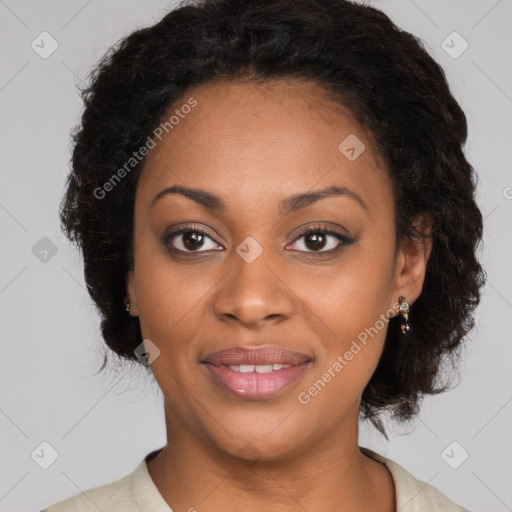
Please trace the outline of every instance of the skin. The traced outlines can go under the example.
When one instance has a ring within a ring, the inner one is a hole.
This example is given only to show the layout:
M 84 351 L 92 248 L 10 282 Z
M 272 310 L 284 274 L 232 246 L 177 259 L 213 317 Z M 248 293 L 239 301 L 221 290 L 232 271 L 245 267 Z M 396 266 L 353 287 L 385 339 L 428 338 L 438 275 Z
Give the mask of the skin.
M 427 242 L 404 239 L 396 251 L 393 189 L 382 160 L 372 148 L 371 140 L 346 109 L 329 101 L 315 83 L 278 80 L 263 85 L 238 82 L 208 84 L 191 89 L 171 107 L 170 112 L 192 97 L 199 103 L 149 152 L 138 185 L 135 202 L 134 269 L 127 275 L 127 295 L 134 315 L 139 316 L 144 339 L 150 339 L 161 351 L 150 367 L 163 393 L 168 443 L 160 454 L 148 464 L 148 472 L 161 494 L 174 511 L 265 510 L 270 502 L 275 511 L 318 510 L 360 510 L 390 512 L 395 510 L 394 483 L 385 466 L 363 455 L 358 448 L 358 420 L 360 397 L 380 359 L 386 334 L 386 326 L 307 404 L 299 403 L 298 394 L 307 390 L 348 350 L 358 334 L 391 308 L 398 314 L 397 298 L 404 294 L 411 306 L 421 292 L 430 248 Z M 253 346 L 272 344 L 307 354 L 314 361 L 293 385 L 276 396 L 262 400 L 242 400 L 223 390 L 211 377 L 200 361 L 212 351 L 234 346 Z M 363 199 L 365 207 L 349 196 L 328 196 L 300 210 L 283 215 L 278 204 L 290 196 L 334 186 L 346 187 Z M 182 195 L 168 194 L 151 206 L 152 199 L 162 190 L 173 185 L 201 188 L 220 197 L 226 204 L 225 212 L 214 212 Z M 356 240 L 337 251 L 325 252 L 341 243 L 330 234 L 318 250 L 299 232 L 318 223 Z M 190 234 L 164 240 L 170 229 L 194 225 L 207 232 L 203 247 L 176 255 L 168 247 L 186 250 Z M 352 162 L 337 148 L 349 134 L 356 134 L 367 148 Z M 264 250 L 251 264 L 238 255 L 235 249 L 250 235 Z

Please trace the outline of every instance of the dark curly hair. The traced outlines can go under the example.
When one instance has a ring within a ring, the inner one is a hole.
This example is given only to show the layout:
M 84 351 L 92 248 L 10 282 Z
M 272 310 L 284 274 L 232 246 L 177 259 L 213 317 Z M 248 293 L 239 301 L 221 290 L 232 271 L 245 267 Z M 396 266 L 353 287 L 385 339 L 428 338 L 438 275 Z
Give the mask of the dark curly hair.
M 443 70 L 429 55 L 418 38 L 398 28 L 385 14 L 374 8 L 344 0 L 207 0 L 182 3 L 153 26 L 135 31 L 112 47 L 91 74 L 89 85 L 81 91 L 85 105 L 80 124 L 73 133 L 72 168 L 60 209 L 61 225 L 68 238 L 82 250 L 86 285 L 102 317 L 101 328 L 105 343 L 120 357 L 135 361 L 134 350 L 142 341 L 139 319 L 125 314 L 126 272 L 133 267 L 133 224 L 135 192 L 143 158 L 103 200 L 98 192 L 151 135 L 171 105 L 193 86 L 223 80 L 269 81 L 276 79 L 299 79 L 315 83 L 336 102 L 349 108 L 361 125 L 369 131 L 376 150 L 385 161 L 394 187 L 396 238 L 424 236 L 413 223 L 418 214 L 427 214 L 432 222 L 432 248 L 422 293 L 412 307 L 409 318 L 411 329 L 406 337 L 400 333 L 398 318 L 390 319 L 382 357 L 362 396 L 361 415 L 383 431 L 379 413 L 389 411 L 395 419 L 406 421 L 416 415 L 422 395 L 437 393 L 448 387 L 440 382 L 440 370 L 448 360 L 454 365 L 459 357 L 461 341 L 474 325 L 473 315 L 486 277 L 475 255 L 482 236 L 482 215 L 475 201 L 476 177 L 462 150 L 468 133 L 465 115 L 451 93 Z

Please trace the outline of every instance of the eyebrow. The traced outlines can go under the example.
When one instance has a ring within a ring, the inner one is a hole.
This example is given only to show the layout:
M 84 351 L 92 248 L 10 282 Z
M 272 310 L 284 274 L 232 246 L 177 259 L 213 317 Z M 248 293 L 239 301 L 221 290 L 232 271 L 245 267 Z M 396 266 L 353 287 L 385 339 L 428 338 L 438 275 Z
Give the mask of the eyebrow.
M 285 215 L 302 209 L 326 197 L 337 196 L 348 197 L 354 200 L 367 210 L 367 206 L 359 195 L 347 188 L 334 185 L 321 190 L 308 192 L 294 195 L 281 201 L 280 206 L 280 211 Z M 161 199 L 166 196 L 172 194 L 180 194 L 212 211 L 223 213 L 227 211 L 227 207 L 224 201 L 219 197 L 205 190 L 176 185 L 164 189 L 157 194 L 150 203 L 150 209 Z

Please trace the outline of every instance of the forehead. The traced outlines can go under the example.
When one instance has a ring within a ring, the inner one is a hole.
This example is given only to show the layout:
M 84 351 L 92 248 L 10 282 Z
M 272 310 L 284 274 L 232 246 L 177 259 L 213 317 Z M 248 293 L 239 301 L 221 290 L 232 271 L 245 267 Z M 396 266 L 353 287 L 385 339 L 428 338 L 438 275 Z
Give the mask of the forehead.
M 383 201 L 391 186 L 384 165 L 373 149 L 366 133 L 358 124 L 349 109 L 329 99 L 324 90 L 314 83 L 292 80 L 277 80 L 263 84 L 243 82 L 217 82 L 191 88 L 170 107 L 162 119 L 162 123 L 168 122 L 167 129 L 146 158 L 137 193 L 146 203 L 163 188 L 176 184 L 207 189 L 226 199 L 242 195 L 247 205 L 257 201 L 262 197 L 285 196 L 335 184 L 351 188 L 362 196 L 380 195 Z

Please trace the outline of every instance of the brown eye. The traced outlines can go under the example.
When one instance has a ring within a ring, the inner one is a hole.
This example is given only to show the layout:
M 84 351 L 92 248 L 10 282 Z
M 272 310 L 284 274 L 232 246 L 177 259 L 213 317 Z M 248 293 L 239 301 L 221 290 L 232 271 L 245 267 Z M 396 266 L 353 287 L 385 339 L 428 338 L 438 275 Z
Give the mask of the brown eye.
M 315 233 L 309 234 L 304 236 L 305 242 L 305 246 L 312 250 L 316 250 L 324 248 L 326 244 L 328 235 L 327 236 L 323 233 Z
M 309 229 L 304 232 L 295 240 L 291 246 L 294 249 L 301 252 L 318 253 L 325 253 L 334 252 L 341 248 L 354 242 L 355 241 L 335 231 L 320 227 L 315 227 Z
M 218 250 L 219 245 L 208 235 L 204 231 L 189 228 L 187 229 L 183 228 L 183 229 L 171 233 L 166 237 L 165 242 L 167 246 L 171 246 L 171 249 L 183 252 L 203 252 L 213 250 Z

